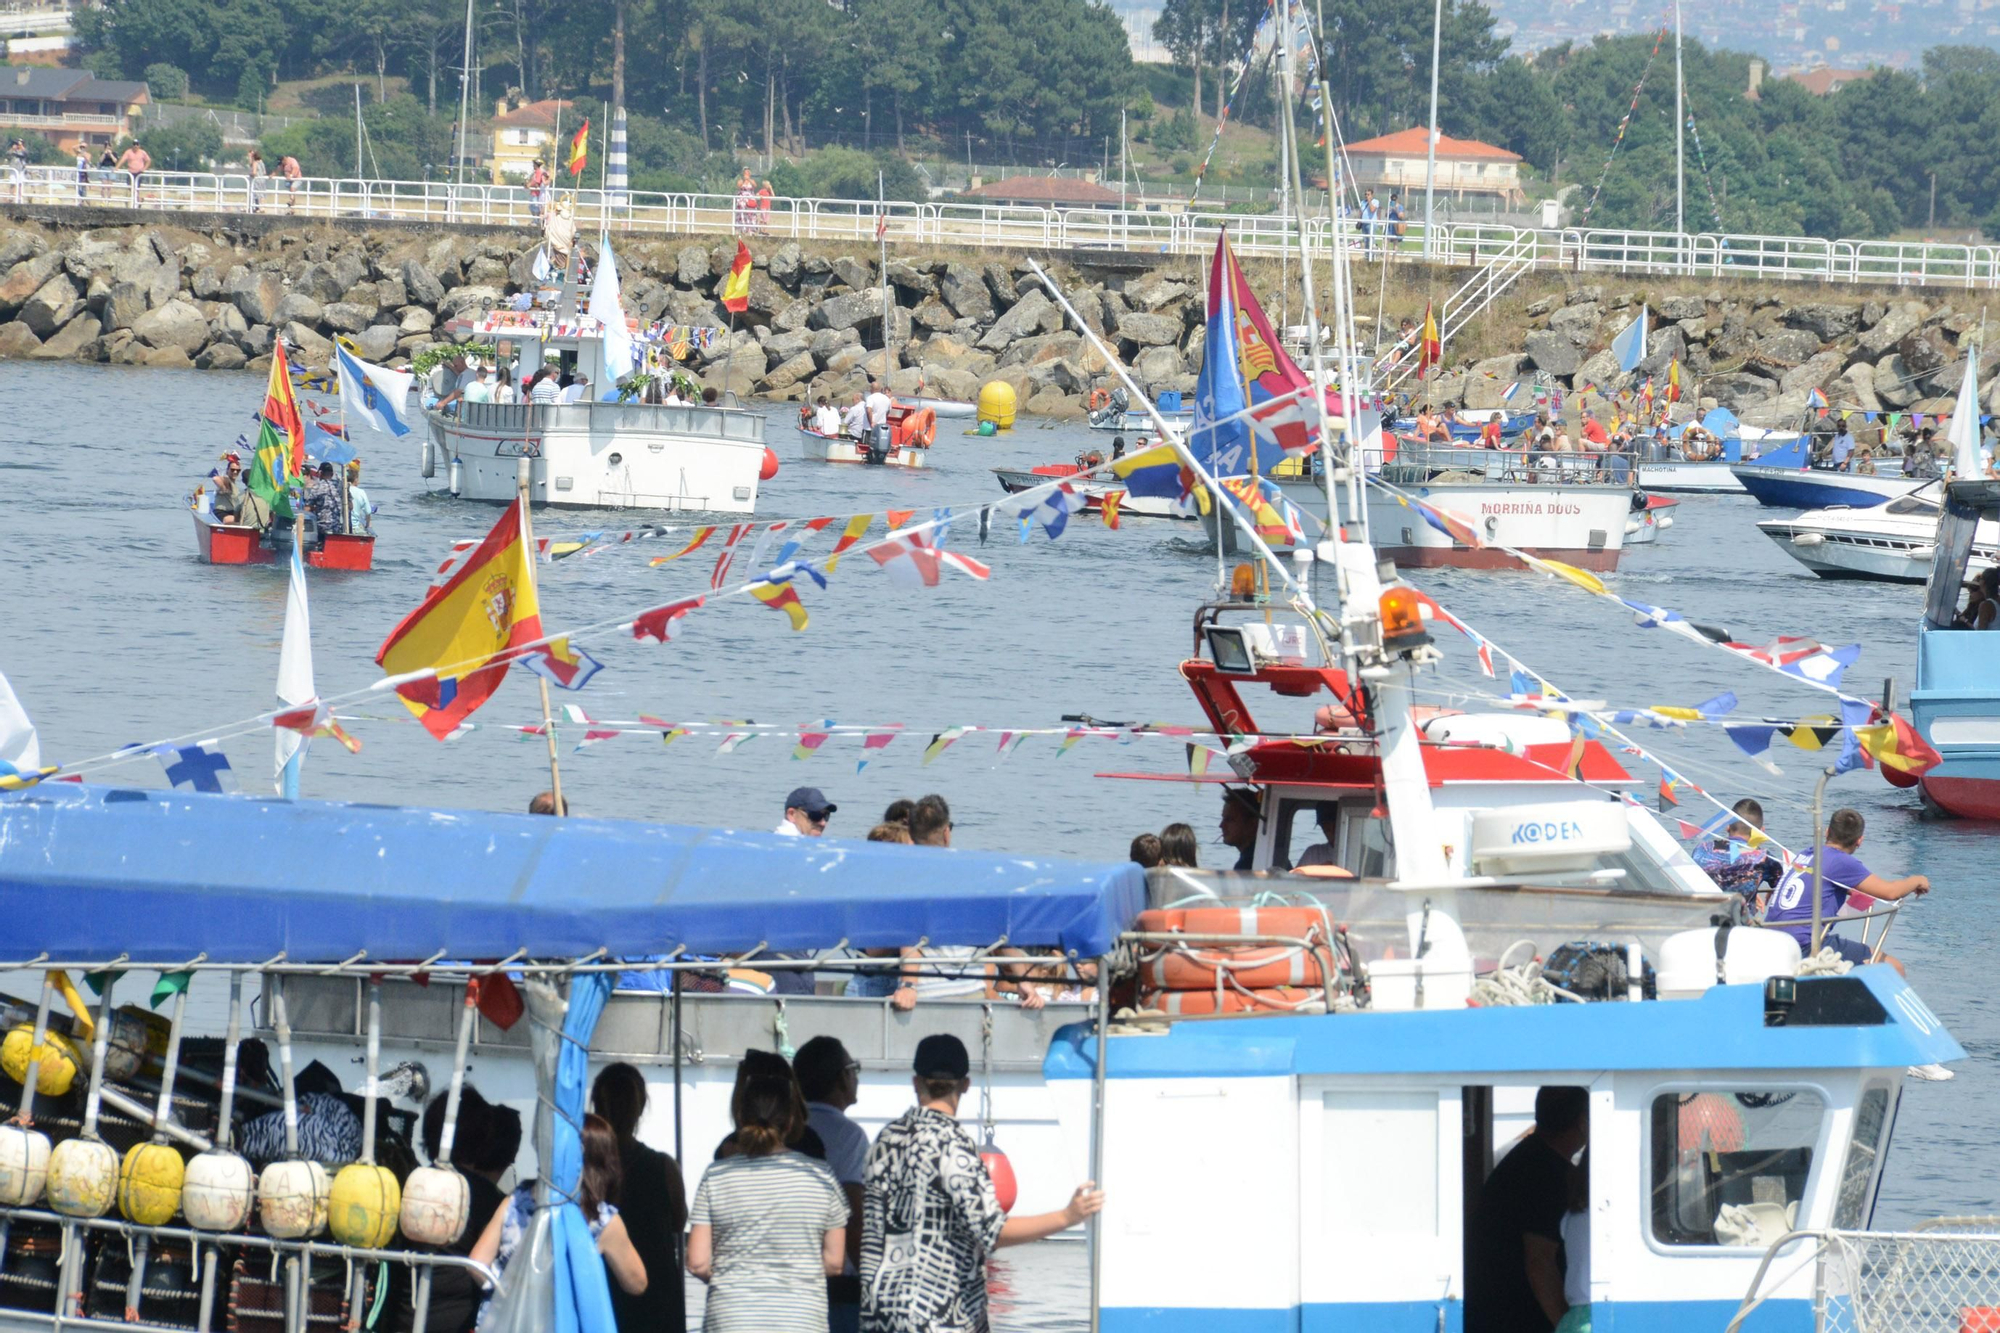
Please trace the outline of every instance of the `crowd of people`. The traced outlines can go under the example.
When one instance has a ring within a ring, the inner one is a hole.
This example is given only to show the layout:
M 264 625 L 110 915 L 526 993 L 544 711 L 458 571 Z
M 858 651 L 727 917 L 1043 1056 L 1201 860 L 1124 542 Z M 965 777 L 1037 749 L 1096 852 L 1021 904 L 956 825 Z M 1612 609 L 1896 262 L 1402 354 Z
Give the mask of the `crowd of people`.
M 746 166 L 736 181 L 733 205 L 734 230 L 740 235 L 769 235 L 774 195 L 770 180 L 757 180 Z
M 870 378 L 865 392 L 857 391 L 845 409 L 836 406 L 829 397 L 822 395 L 813 403 L 810 420 L 812 430 L 824 436 L 851 439 L 870 451 L 886 454 L 891 444 L 890 412 L 893 402 L 879 379 Z
M 319 535 L 371 533 L 375 507 L 360 484 L 361 461 L 353 458 L 340 470 L 331 460 L 308 465 L 308 471 L 294 495 L 295 512 L 311 518 Z M 210 514 L 224 523 L 267 529 L 278 519 L 270 503 L 250 487 L 240 452 L 232 450 L 220 455 L 220 466 L 211 472 L 208 480 L 212 490 L 207 502 Z

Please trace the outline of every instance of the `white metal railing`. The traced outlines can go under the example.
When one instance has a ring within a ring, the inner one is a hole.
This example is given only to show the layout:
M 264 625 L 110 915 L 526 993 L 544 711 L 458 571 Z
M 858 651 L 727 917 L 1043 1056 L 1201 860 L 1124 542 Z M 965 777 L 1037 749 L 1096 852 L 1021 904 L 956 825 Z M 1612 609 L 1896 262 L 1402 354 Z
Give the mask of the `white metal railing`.
M 1792 1232 L 1769 1246 L 1726 1333 L 1736 1333 L 1760 1305 L 1799 1289 L 1793 1278 L 1811 1271 L 1811 1318 L 1818 1333 L 1964 1333 L 1993 1327 L 2000 1318 L 2000 1217 L 1940 1218 L 1901 1233 L 1832 1230 Z
M 1486 222 L 1435 223 L 1427 259 L 1423 223 L 1409 222 L 1402 236 L 1347 228 L 1350 253 L 1359 261 L 1480 266 L 1500 259 L 1506 268 L 1819 282 L 1987 288 L 2000 286 L 2000 246 L 1583 228 L 1526 229 Z M 61 207 L 87 204 L 228 213 L 269 212 L 319 220 L 333 218 L 534 227 L 539 210 L 523 185 L 320 178 L 266 179 L 255 193 L 244 173 L 150 171 L 134 182 L 125 172 L 91 172 L 81 190 L 74 167 L 30 167 L 23 179 L 0 169 L 0 203 Z M 1296 224 L 1278 215 L 1001 206 L 941 201 L 888 204 L 888 236 L 898 243 L 1026 250 L 1109 248 L 1194 256 L 1211 249 L 1225 225 L 1242 254 L 1273 257 L 1296 242 Z M 738 234 L 786 239 L 873 244 L 878 205 L 868 200 L 776 199 L 768 211 L 740 208 L 730 195 L 582 190 L 568 193 L 580 224 L 627 232 Z M 1329 243 L 1328 220 L 1312 218 L 1305 225 L 1316 246 Z

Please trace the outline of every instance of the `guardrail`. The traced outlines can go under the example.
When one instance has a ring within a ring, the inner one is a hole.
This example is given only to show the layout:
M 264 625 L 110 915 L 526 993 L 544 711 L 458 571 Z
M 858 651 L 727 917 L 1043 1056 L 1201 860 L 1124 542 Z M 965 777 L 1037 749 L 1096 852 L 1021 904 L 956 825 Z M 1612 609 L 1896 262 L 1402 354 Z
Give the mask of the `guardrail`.
M 1684 234 L 1595 228 L 1529 229 L 1485 222 L 1435 223 L 1427 246 L 1422 222 L 1407 223 L 1399 236 L 1379 224 L 1366 234 L 1352 221 L 1342 228 L 1346 248 L 1357 262 L 1478 266 L 1505 254 L 1535 269 L 1571 272 L 1910 286 L 2000 287 L 2000 246 L 1719 234 Z M 81 189 L 74 167 L 29 167 L 24 176 L 0 170 L 0 203 L 69 207 L 81 202 L 173 211 L 282 214 L 307 219 L 389 220 L 537 228 L 542 204 L 521 185 L 313 178 L 252 180 L 247 174 L 150 171 L 134 180 L 124 172 L 90 172 Z M 942 201 L 885 205 L 887 236 L 896 243 L 1025 250 L 1100 249 L 1193 256 L 1209 251 L 1225 226 L 1240 254 L 1273 257 L 1298 246 L 1298 224 L 1277 215 L 1000 206 Z M 775 199 L 767 210 L 740 206 L 731 195 L 581 190 L 566 194 L 580 224 L 624 234 L 729 234 L 874 246 L 879 206 L 867 200 Z M 1312 244 L 1323 249 L 1333 244 L 1333 223 L 1321 216 L 1303 224 Z

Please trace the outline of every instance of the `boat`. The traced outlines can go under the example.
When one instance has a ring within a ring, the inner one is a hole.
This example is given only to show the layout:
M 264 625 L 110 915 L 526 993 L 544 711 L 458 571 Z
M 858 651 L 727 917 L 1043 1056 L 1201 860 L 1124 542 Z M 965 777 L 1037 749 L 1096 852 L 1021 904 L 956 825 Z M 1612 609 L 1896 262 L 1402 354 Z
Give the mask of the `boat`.
M 1933 481 L 1882 505 L 1865 508 L 1836 507 L 1811 510 L 1797 516 L 1760 520 L 1756 527 L 1818 577 L 1918 584 L 1928 581 L 1943 504 L 1942 481 Z M 1965 567 L 1968 578 L 2000 564 L 2000 523 L 1981 521 Z
M 1641 448 L 1655 451 L 1638 462 L 1638 482 L 1643 491 L 1704 494 L 1742 494 L 1745 489 L 1730 469 L 1735 465 L 1753 463 L 1773 467 L 1804 468 L 1808 461 L 1809 439 L 1798 432 L 1772 430 L 1744 425 L 1726 408 L 1715 408 L 1704 417 L 1700 426 L 1720 445 L 1720 451 L 1691 459 L 1678 442 L 1685 437 L 1686 423 L 1670 431 L 1671 443 L 1661 450 L 1641 440 Z
M 1663 532 L 1674 524 L 1672 511 L 1681 502 L 1674 496 L 1656 495 L 1640 491 L 1634 493 L 1633 501 L 1636 507 L 1627 519 L 1625 543 L 1628 547 L 1655 543 Z
M 583 401 L 564 404 L 459 403 L 457 416 L 426 410 L 429 433 L 422 446 L 421 474 L 429 480 L 443 469 L 452 496 L 492 503 L 512 503 L 525 458 L 532 502 L 557 507 L 629 508 L 747 514 L 754 511 L 766 454 L 762 414 L 735 406 L 665 405 L 628 401 Z M 587 315 L 559 318 L 559 311 L 492 311 L 470 322 L 469 335 L 484 340 L 507 339 L 517 347 L 522 380 L 545 365 L 577 369 L 594 386 L 605 382 L 603 327 Z M 628 319 L 634 338 L 647 335 Z
M 1117 511 L 1120 516 L 1129 516 L 1194 521 L 1197 515 L 1186 510 L 1177 500 L 1156 496 L 1133 496 L 1117 480 L 1094 478 L 1077 483 L 1076 489 L 1083 495 L 1086 512 L 1102 512 L 1108 495 L 1115 493 L 1119 496 Z M 1074 463 L 1045 464 L 1029 468 L 995 467 L 993 471 L 1004 493 L 1013 494 L 1047 484 L 1050 480 L 1075 476 L 1102 463 L 1101 455 L 1084 454 Z
M 798 427 L 806 457 L 810 460 L 845 463 L 861 463 L 914 468 L 929 467 L 929 454 L 936 437 L 936 413 L 931 409 L 908 403 L 895 403 L 890 409 L 891 448 L 881 455 L 850 436 L 825 434 L 812 427 L 812 407 L 801 406 Z
M 1191 407 L 1184 407 L 1182 395 L 1177 391 L 1162 391 L 1156 398 L 1152 411 L 1131 407 L 1130 398 L 1122 387 L 1093 393 L 1086 421 L 1090 430 L 1134 435 L 1156 435 L 1160 428 L 1155 416 L 1177 431 L 1184 433 L 1193 425 L 1195 413 Z
M 1436 419 L 1448 432 L 1452 440 L 1476 444 L 1481 438 L 1483 429 L 1489 421 L 1499 420 L 1502 439 L 1513 439 L 1523 434 L 1533 426 L 1539 413 L 1533 411 L 1511 412 L 1505 409 L 1459 409 L 1440 413 Z M 1386 424 L 1396 434 L 1418 439 L 1418 419 L 1414 416 L 1399 418 Z
M 1881 505 L 1913 491 L 1924 484 L 1924 480 L 1887 474 L 1871 475 L 1815 467 L 1748 463 L 1729 465 L 1729 471 L 1744 490 L 1765 506 L 1801 509 L 1814 509 L 1841 506 L 1863 508 Z
M 266 531 L 257 527 L 222 522 L 209 510 L 204 505 L 192 508 L 197 556 L 203 563 L 221 565 L 274 564 L 289 560 L 294 530 L 282 521 Z M 375 534 L 321 534 L 312 519 L 306 518 L 304 564 L 314 568 L 371 572 Z

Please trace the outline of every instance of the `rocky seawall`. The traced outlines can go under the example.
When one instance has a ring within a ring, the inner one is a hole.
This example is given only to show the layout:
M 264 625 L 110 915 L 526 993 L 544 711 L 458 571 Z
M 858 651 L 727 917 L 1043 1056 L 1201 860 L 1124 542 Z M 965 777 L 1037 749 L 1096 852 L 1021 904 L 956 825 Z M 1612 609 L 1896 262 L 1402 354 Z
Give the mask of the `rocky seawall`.
M 207 369 L 261 369 L 279 334 L 301 349 L 307 366 L 326 365 L 334 335 L 350 336 L 367 359 L 394 364 L 453 337 L 449 327 L 531 286 L 535 236 L 515 231 L 309 225 L 273 218 L 178 227 L 168 220 L 81 229 L 44 219 L 0 220 L 0 356 Z M 1436 402 L 1496 407 L 1509 384 L 1542 373 L 1568 389 L 1617 393 L 1651 377 L 1663 392 L 1670 363 L 1681 361 L 1692 402 L 1728 406 L 1754 424 L 1796 423 L 1816 388 L 1837 408 L 1928 411 L 1953 392 L 1982 321 L 1973 294 L 1891 292 L 1825 300 L 1792 284 L 1607 283 L 1533 274 L 1447 348 L 1446 369 L 1427 383 Z M 748 306 L 732 333 L 690 353 L 688 368 L 707 385 L 776 400 L 847 394 L 885 370 L 892 391 L 970 399 L 988 379 L 1012 382 L 1025 412 L 1054 417 L 1077 416 L 1107 369 L 1020 259 L 988 252 L 890 258 L 887 352 L 880 275 L 865 249 L 756 239 Z M 1193 390 L 1204 338 L 1199 264 L 1185 257 L 1072 255 L 1051 265 L 1086 323 L 1112 345 L 1148 392 Z M 717 294 L 737 248 L 734 239 L 628 239 L 616 243 L 627 311 L 650 321 L 730 328 Z M 1621 374 L 1608 346 L 1644 303 L 1654 315 L 1651 354 L 1636 372 Z M 1387 278 L 1397 299 L 1379 303 L 1388 324 L 1422 312 L 1425 279 L 1397 269 Z M 1250 279 L 1277 307 L 1278 265 L 1249 264 Z M 1374 304 L 1378 267 L 1359 269 L 1362 309 Z M 1981 382 L 1994 383 L 2000 349 L 1982 355 Z M 1428 275 L 1438 300 L 1457 279 Z M 1520 349 L 1467 359 L 1490 348 Z

